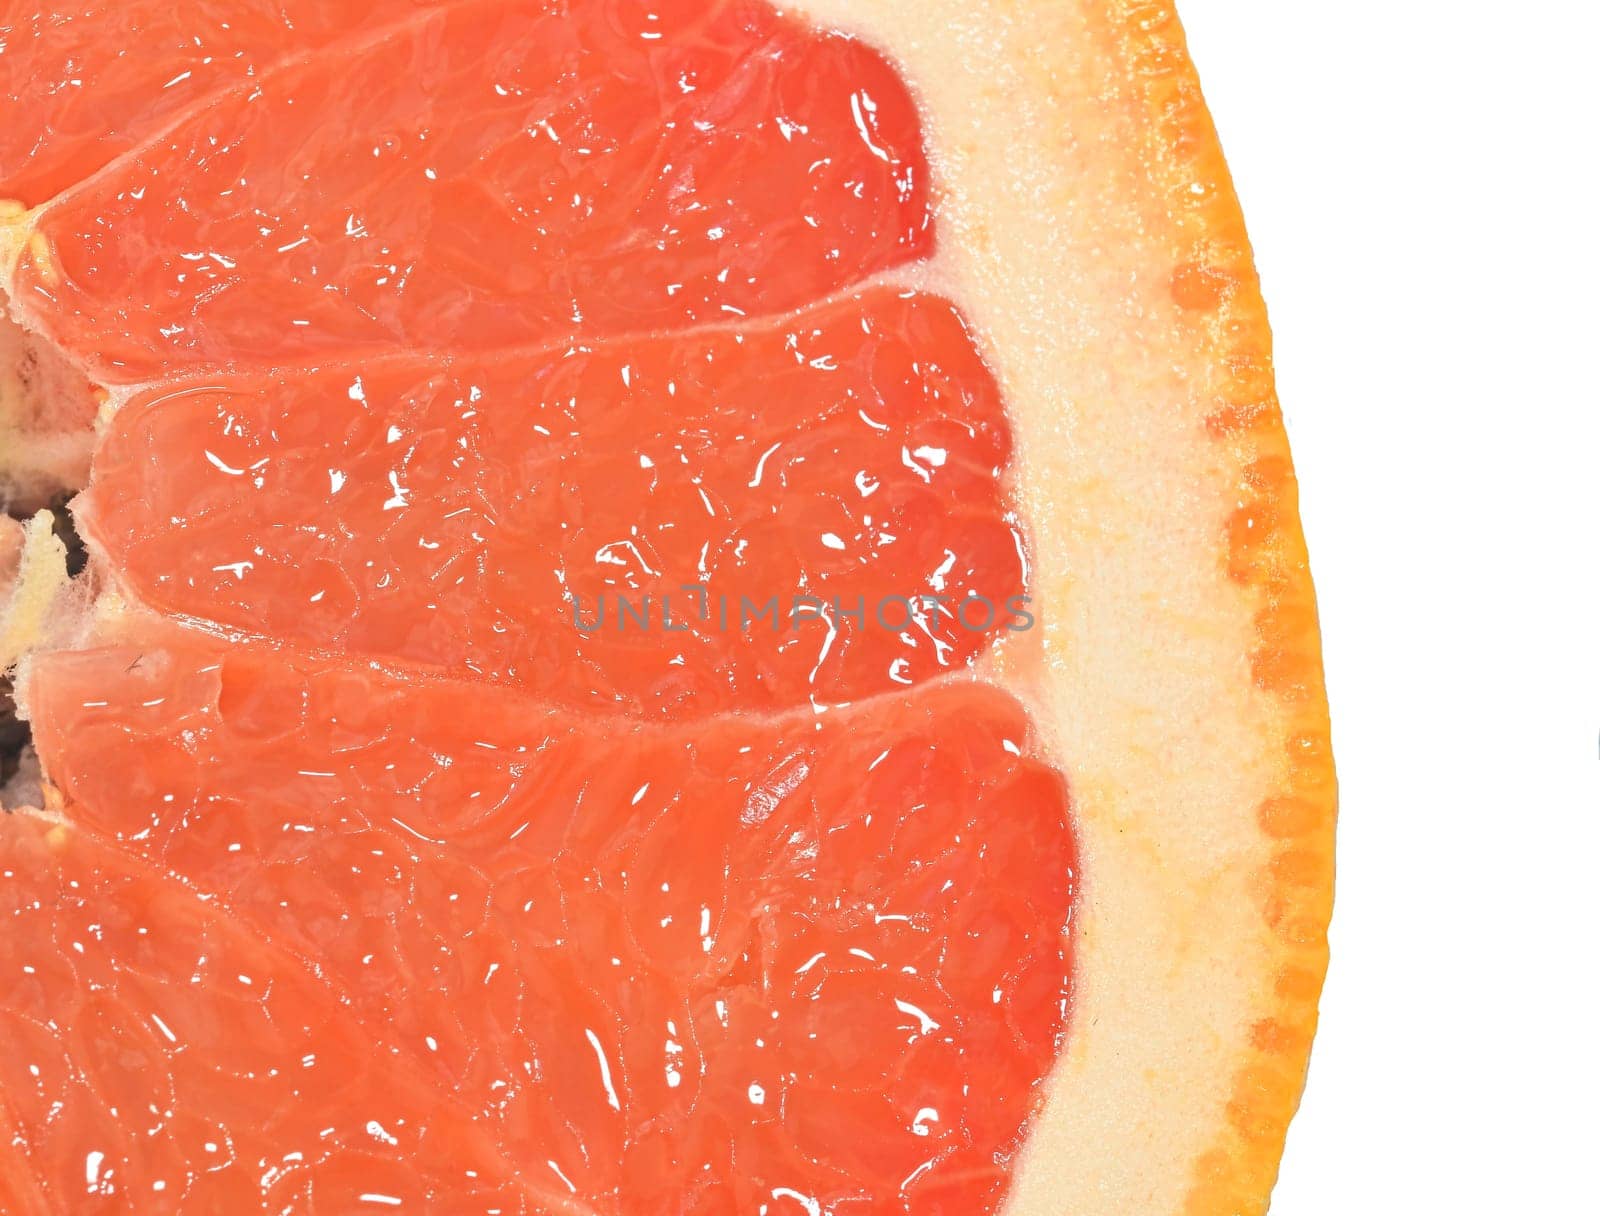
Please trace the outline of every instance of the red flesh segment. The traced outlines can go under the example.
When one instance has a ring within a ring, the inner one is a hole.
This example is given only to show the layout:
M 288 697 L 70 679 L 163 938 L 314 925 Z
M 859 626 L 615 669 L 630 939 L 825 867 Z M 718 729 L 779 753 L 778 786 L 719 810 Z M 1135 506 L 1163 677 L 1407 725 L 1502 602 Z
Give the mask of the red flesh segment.
M 878 291 L 766 325 L 483 360 L 351 366 L 150 395 L 117 415 L 80 519 L 135 595 L 162 610 L 317 648 L 526 686 L 564 706 L 680 715 L 846 701 L 910 684 L 971 659 L 1010 620 L 1005 604 L 1022 591 L 1021 547 L 998 481 L 1010 444 L 998 391 L 957 314 L 942 299 Z M 776 596 L 782 629 L 752 618 Z
M 758 721 L 732 716 L 688 727 L 586 726 L 513 695 L 285 661 L 284 655 L 182 641 L 170 646 L 53 656 L 34 674 L 36 729 L 75 811 L 53 855 L 26 836 L 7 889 L 14 916 L 30 922 L 77 877 L 70 916 L 0 932 L 0 1012 L 21 1031 L 1 1065 L 6 1093 L 29 1102 L 32 1167 L 54 1194 L 80 1192 L 87 1152 L 136 1194 L 172 1162 L 205 1161 L 201 1141 L 234 1142 L 235 1173 L 254 1180 L 302 1151 L 340 1178 L 373 1176 L 442 1212 L 425 1154 L 400 1178 L 384 1134 L 427 1146 L 434 1116 L 410 1095 L 432 1091 L 442 1112 L 471 1111 L 477 1134 L 504 1153 L 477 1184 L 536 1190 L 569 1181 L 586 1212 L 791 1210 L 939 1213 L 991 1212 L 1061 1031 L 1069 965 L 1063 951 L 1075 869 L 1061 780 L 1033 758 L 1025 711 L 990 685 L 939 683 L 853 712 Z M 357 1074 L 350 1087 L 286 1102 L 306 1053 Z M 65 992 L 105 1008 L 106 1033 L 46 1018 Z M 80 1092 L 61 1078 L 125 1037 L 122 1061 Z M 211 1040 L 235 1006 L 265 1032 L 230 1049 Z M 152 1094 L 186 1113 L 171 1129 L 142 1118 Z M 370 1088 L 365 1067 L 396 1078 L 392 1102 Z M 128 1113 L 113 1137 L 103 1104 L 120 1100 Z M 216 956 L 195 963 L 195 937 L 218 943 Z M 344 1139 L 371 1118 L 385 1133 Z M 64 1110 L 46 1126 L 42 1110 L 60 1096 Z M 241 1108 L 251 1093 L 274 1118 Z
M 0 834 L 0 1036 L 0 1207 L 10 1214 L 387 1210 L 601 1214 L 844 1211 L 972 1216 L 994 1211 L 1062 1030 L 1074 861 L 1062 781 L 1033 757 L 1026 713 L 997 689 L 927 678 L 974 655 L 992 636 L 925 615 L 933 636 L 843 624 L 820 665 L 823 629 L 581 634 L 560 591 L 658 593 L 697 580 L 702 545 L 717 594 L 856 598 L 974 590 L 997 602 L 1023 586 L 1020 556 L 998 484 L 1010 447 L 995 388 L 949 304 L 860 285 L 932 249 L 925 159 L 907 90 L 870 49 L 784 20 L 754 0 L 471 0 L 328 42 L 355 9 L 330 5 L 287 38 L 245 30 L 243 1 L 224 7 L 241 57 L 180 104 L 141 95 L 128 57 L 108 55 L 69 115 L 113 111 L 106 138 L 141 144 L 44 208 L 17 275 L 24 317 L 107 382 L 154 382 L 112 422 L 86 515 L 111 577 L 152 607 L 264 639 L 223 643 L 136 614 L 123 626 L 135 648 L 36 659 L 27 692 L 41 757 L 67 803 L 62 825 L 14 815 Z M 70 132 L 56 174 L 106 155 Z M 208 49 L 224 46 L 221 22 L 181 6 Z M 145 52 L 173 25 L 129 8 Z
M 856 40 L 810 31 L 749 0 L 575 0 L 562 4 L 478 0 L 422 16 L 383 38 L 331 48 L 228 92 L 43 211 L 14 295 L 38 329 L 84 358 L 100 382 L 140 382 L 195 368 L 283 365 L 337 352 L 495 349 L 585 335 L 639 332 L 796 308 L 929 251 L 932 235 L 916 112 L 894 70 Z
M 142 0 L 55 0 L 4 22 L 0 67 L 0 96 L 8 98 L 7 120 L 0 124 L 0 195 L 34 207 L 79 182 L 222 88 L 262 73 L 279 60 L 382 25 L 434 4 L 436 0 L 229 0 L 228 4 Z
M 8 818 L 0 838 L 0 1042 L 0 1119 L 7 1141 L 0 1149 L 0 1202 L 8 1216 L 171 1212 L 304 1214 L 363 1211 L 374 1193 L 410 1200 L 413 1211 L 425 1195 L 450 1212 L 526 1211 L 519 1188 L 506 1185 L 501 1153 L 484 1129 L 409 1063 L 374 1050 L 370 1030 L 359 1017 L 335 1004 L 299 961 L 139 858 L 99 843 L 82 830 L 19 814 Z

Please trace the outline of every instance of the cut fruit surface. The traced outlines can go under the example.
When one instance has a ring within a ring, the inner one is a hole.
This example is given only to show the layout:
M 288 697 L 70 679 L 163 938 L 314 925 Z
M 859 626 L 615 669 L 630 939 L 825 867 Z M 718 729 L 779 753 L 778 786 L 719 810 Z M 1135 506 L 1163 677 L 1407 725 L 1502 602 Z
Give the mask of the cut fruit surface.
M 23 1213 L 361 1213 L 1217 1216 L 1263 1212 L 1303 1072 L 1325 957 L 1333 793 L 1310 588 L 1247 243 L 1171 10 L 1093 0 L 553 0 L 232 0 L 168 8 L 63 3 L 4 31 L 0 175 L 6 384 L 0 487 L 87 485 L 73 509 L 93 560 L 72 588 L 48 518 L 0 534 L 0 610 L 31 745 L 0 831 L 0 1211 Z
M 522 355 L 348 365 L 144 394 L 120 413 L 80 517 L 136 595 L 165 611 L 320 648 L 522 685 L 570 707 L 671 713 L 782 709 L 808 700 L 829 704 L 896 689 L 965 662 L 1013 619 L 1004 606 L 1022 594 L 1022 544 L 997 481 L 1010 453 L 999 393 L 956 313 L 940 299 L 881 291 L 776 322 Z
M 1063 1020 L 1067 905 L 1074 870 L 1061 780 L 1033 758 L 1025 711 L 999 690 L 963 681 L 816 723 L 809 711 L 778 722 L 734 719 L 688 728 L 574 726 L 565 715 L 457 686 L 413 686 L 341 669 L 286 668 L 282 657 L 187 644 L 184 649 L 94 652 L 48 659 L 36 674 L 35 731 L 75 812 L 55 846 L 60 871 L 101 882 L 107 840 L 160 905 L 149 920 L 200 919 L 238 942 L 195 970 L 187 953 L 151 974 L 157 945 L 129 944 L 142 914 L 103 930 L 8 935 L 10 959 L 36 976 L 0 999 L 42 1054 L 64 973 L 85 1001 L 115 1010 L 114 1045 L 130 1062 L 94 1069 L 90 1083 L 185 1104 L 193 1127 L 233 1128 L 238 1097 L 259 1079 L 273 1126 L 231 1149 L 241 1165 L 282 1178 L 262 1196 L 272 1211 L 322 1192 L 321 1171 L 352 1176 L 369 1150 L 395 1170 L 463 1118 L 496 1161 L 479 1167 L 480 1187 L 558 1193 L 565 1178 L 593 1211 L 639 1211 L 641 1184 L 668 1210 L 741 1210 L 788 1186 L 839 1203 L 901 1193 L 940 1210 L 979 1211 L 991 1202 Z M 104 1097 L 29 1079 L 19 1056 L 6 1089 L 34 1096 L 24 1121 L 47 1130 L 31 1156 L 45 1179 L 69 1178 L 100 1134 Z M 420 1099 L 394 1104 L 379 1089 L 340 1097 L 346 1123 L 332 1136 L 312 1057 L 349 1056 L 357 1032 L 380 1073 Z M 219 1083 L 216 1047 L 187 1041 L 192 1021 L 206 1034 L 264 992 L 280 1036 L 250 1046 Z M 176 1176 L 195 1142 L 153 1113 L 140 1130 L 160 1146 L 108 1156 L 129 1188 Z M 26 874 L 32 838 L 8 867 L 25 903 L 56 875 Z M 374 1187 L 414 1203 L 447 1202 L 415 1180 Z
M 14 118 L 0 128 L 0 195 L 36 205 L 83 181 L 119 155 L 141 145 L 188 108 L 201 104 L 220 88 L 252 79 L 281 60 L 372 30 L 433 4 L 426 0 L 235 0 L 226 4 L 174 4 L 160 0 L 61 0 L 6 19 L 4 54 L 0 54 L 0 89 Z
M 450 1211 L 517 1211 L 523 1196 L 505 1185 L 497 1148 L 465 1111 L 440 1103 L 437 1090 L 375 1054 L 369 1028 L 328 1000 L 316 980 L 251 930 L 186 893 L 164 872 L 48 821 L 19 814 L 0 845 L 7 932 L 0 941 L 0 963 L 11 976 L 0 1013 L 8 1050 L 1 1065 L 11 1152 L 0 1166 L 7 1213 L 118 1211 L 259 1211 L 267 1201 L 303 1211 L 356 1211 L 375 1194 L 397 1197 L 431 1196 Z M 317 1127 L 305 1127 L 309 1093 L 316 1095 Z M 310 1151 L 278 1151 L 292 1137 Z M 278 1162 L 261 1173 L 256 1162 Z
M 101 382 L 130 382 L 200 367 L 271 365 L 337 351 L 486 349 L 557 340 L 563 334 L 633 332 L 794 308 L 927 251 L 932 237 L 916 113 L 894 72 L 861 43 L 811 32 L 752 2 L 627 4 L 596 0 L 559 4 L 482 0 L 426 8 L 409 21 L 287 64 L 223 92 L 42 211 L 17 274 L 16 298 L 34 325 L 90 360 Z

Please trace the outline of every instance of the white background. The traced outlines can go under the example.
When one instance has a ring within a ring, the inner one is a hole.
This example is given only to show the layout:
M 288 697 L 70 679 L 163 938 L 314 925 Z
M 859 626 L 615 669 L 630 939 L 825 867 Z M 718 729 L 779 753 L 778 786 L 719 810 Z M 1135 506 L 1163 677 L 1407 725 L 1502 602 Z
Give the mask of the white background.
M 1595 905 L 1600 879 L 1600 261 L 1600 25 L 1593 2 L 1178 0 L 1190 43 L 1245 208 L 1277 340 L 1279 388 L 1301 479 L 1303 514 L 1320 601 L 1342 803 L 1332 961 L 1306 1098 L 1291 1133 L 1273 1216 L 1552 1216 L 1600 1212 L 1594 1168 L 1600 1144 Z

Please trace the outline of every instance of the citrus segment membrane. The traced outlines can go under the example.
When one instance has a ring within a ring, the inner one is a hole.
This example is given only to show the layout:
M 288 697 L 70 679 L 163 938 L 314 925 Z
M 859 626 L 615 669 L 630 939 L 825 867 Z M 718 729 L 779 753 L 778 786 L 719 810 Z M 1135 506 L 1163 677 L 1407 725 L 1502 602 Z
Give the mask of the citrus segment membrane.
M 585 335 L 644 331 L 791 309 L 930 251 L 932 231 L 917 115 L 902 83 L 882 58 L 856 41 L 812 31 L 748 0 L 574 0 L 562 4 L 481 0 L 430 10 L 382 35 L 325 48 L 225 92 L 42 210 L 16 274 L 15 299 L 33 325 L 84 358 L 100 383 L 138 382 L 201 367 L 268 366 L 356 350 L 488 350 Z
M 133 594 L 164 611 L 320 648 L 530 687 L 550 702 L 595 709 L 678 714 L 839 702 L 898 688 L 967 662 L 1002 631 L 1021 627 L 1022 543 L 999 486 L 1011 445 L 998 390 L 957 313 L 939 298 L 880 290 L 771 323 L 490 358 L 355 364 L 147 393 L 117 414 L 79 517 Z
M 35 731 L 74 812 L 45 845 L 11 840 L 10 849 L 47 851 L 48 868 L 22 858 L 24 905 L 53 872 L 136 885 L 143 901 L 45 927 L 0 935 L 30 979 L 0 994 L 0 1008 L 26 1031 L 6 1067 L 8 1092 L 65 1104 L 31 1153 L 42 1178 L 70 1178 L 94 1149 L 128 1186 L 204 1158 L 250 1092 L 273 1117 L 241 1127 L 231 1150 L 234 1175 L 310 1174 L 282 1185 L 319 1187 L 318 1170 L 354 1177 L 368 1149 L 389 1169 L 391 1138 L 427 1147 L 433 1116 L 406 1095 L 428 1091 L 503 1155 L 476 1184 L 570 1184 L 584 1211 L 638 1211 L 644 1185 L 661 1211 L 754 1211 L 784 1190 L 833 1210 L 990 1211 L 1063 1026 L 1069 965 L 1064 934 L 1075 875 L 1064 785 L 1037 757 L 1021 705 L 988 684 L 948 681 L 819 719 L 806 711 L 773 722 L 730 716 L 690 726 L 588 726 L 520 697 L 452 684 L 425 685 L 175 636 L 167 646 L 47 656 L 35 674 Z M 369 1088 L 326 1099 L 301 1056 L 402 1079 L 396 1099 Z M 229 943 L 217 957 L 167 959 L 138 929 L 147 921 Z M 265 999 L 273 1033 L 219 1055 L 217 1020 Z M 52 1015 L 63 989 L 106 1011 L 108 1041 Z M 86 1060 L 104 1060 L 99 1100 L 60 1079 Z M 104 1102 L 121 1100 L 140 1136 L 106 1137 Z M 149 1099 L 187 1114 L 169 1128 Z

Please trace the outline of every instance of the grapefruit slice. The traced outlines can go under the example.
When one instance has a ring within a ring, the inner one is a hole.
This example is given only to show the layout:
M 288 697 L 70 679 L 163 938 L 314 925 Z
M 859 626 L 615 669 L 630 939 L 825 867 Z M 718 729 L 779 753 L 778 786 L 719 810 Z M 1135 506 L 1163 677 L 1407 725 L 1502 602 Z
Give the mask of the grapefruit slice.
M 0 483 L 18 514 L 67 485 L 91 561 L 76 579 L 47 513 L 0 533 L 3 652 L 32 741 L 2 788 L 0 969 L 0 1210 L 43 1216 L 69 1212 L 808 1213 L 1231 1213 L 1263 1211 L 1304 1072 L 1325 960 L 1333 793 L 1313 603 L 1250 253 L 1174 15 L 1163 4 L 814 0 L 777 12 L 763 0 L 410 0 L 208 5 L 204 14 L 134 3 L 59 7 L 7 36 L 0 72 L 16 84 L 0 144 L 8 321 Z

